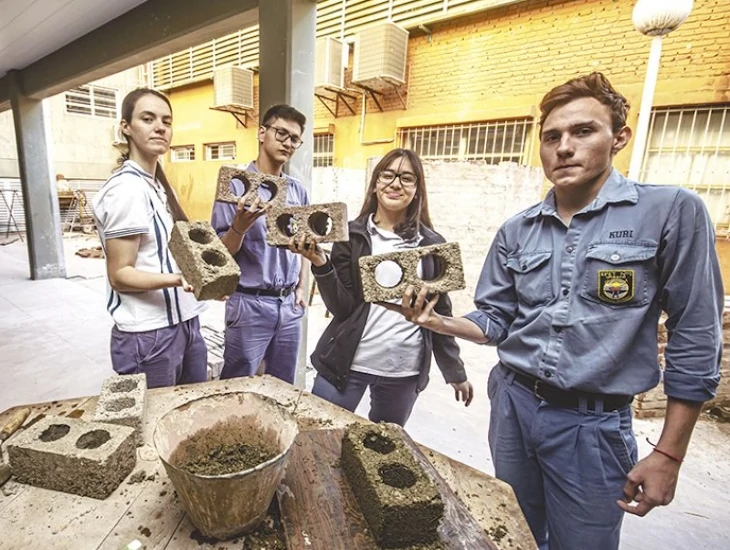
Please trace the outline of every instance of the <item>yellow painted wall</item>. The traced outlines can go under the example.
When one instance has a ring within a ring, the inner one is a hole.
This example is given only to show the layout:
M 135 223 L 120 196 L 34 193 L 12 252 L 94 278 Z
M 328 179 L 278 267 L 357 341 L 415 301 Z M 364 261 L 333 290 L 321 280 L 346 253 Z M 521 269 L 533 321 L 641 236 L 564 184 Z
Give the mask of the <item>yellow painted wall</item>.
M 407 109 L 403 109 L 395 93 L 388 93 L 382 100 L 385 112 L 378 112 L 373 100 L 368 99 L 363 142 L 396 138 L 397 127 L 493 120 L 536 115 L 540 98 L 552 87 L 578 75 L 600 69 L 633 103 L 629 124 L 635 126 L 651 40 L 632 29 L 631 14 L 634 2 L 626 0 L 532 0 L 432 25 L 430 36 L 416 30 L 412 31 L 408 49 L 408 82 L 405 97 Z M 726 28 L 730 17 L 730 3 L 726 0 L 696 0 L 694 11 L 686 23 L 664 40 L 663 55 L 654 105 L 661 106 L 730 102 L 730 34 Z M 208 110 L 213 103 L 213 85 L 208 83 L 175 90 L 171 94 L 174 110 L 175 144 L 196 144 L 197 159 L 203 159 L 203 143 L 234 140 L 238 143 L 238 162 L 247 162 L 256 155 L 255 128 L 237 128 L 233 116 Z M 335 125 L 335 166 L 364 169 L 367 158 L 384 154 L 398 142 L 363 146 L 360 135 L 361 101 L 352 102 L 355 116 L 341 106 L 336 119 L 316 100 L 314 129 Z M 192 217 L 209 217 L 219 162 L 196 161 L 192 163 L 172 163 L 167 166 Z M 616 160 L 617 167 L 625 172 L 630 159 L 631 145 Z M 539 165 L 536 136 L 533 136 L 533 165 Z
M 256 122 L 249 123 L 249 128 L 242 127 L 231 114 L 209 109 L 214 102 L 212 81 L 171 91 L 169 95 L 173 108 L 173 135 L 172 146 L 194 145 L 196 161 L 187 162 L 170 162 L 169 155 L 165 166 L 166 174 L 175 187 L 188 216 L 192 219 L 209 219 L 215 194 L 218 171 L 223 164 L 231 164 L 231 161 L 205 161 L 205 144 L 236 141 L 237 157 L 235 163 L 247 163 L 257 156 Z

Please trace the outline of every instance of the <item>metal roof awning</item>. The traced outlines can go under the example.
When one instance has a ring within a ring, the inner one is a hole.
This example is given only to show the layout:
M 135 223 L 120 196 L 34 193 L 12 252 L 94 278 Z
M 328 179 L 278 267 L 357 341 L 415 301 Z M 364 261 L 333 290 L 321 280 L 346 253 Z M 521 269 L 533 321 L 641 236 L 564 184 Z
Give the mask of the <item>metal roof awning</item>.
M 92 81 L 142 64 L 183 49 L 257 23 L 259 0 L 210 0 L 203 2 L 191 0 L 116 0 L 112 3 L 95 0 L 72 0 L 62 3 L 52 0 L 37 0 L 30 4 L 13 0 L 0 0 L 0 112 L 10 109 L 10 90 L 9 73 L 14 70 L 25 96 L 34 99 L 42 99 Z

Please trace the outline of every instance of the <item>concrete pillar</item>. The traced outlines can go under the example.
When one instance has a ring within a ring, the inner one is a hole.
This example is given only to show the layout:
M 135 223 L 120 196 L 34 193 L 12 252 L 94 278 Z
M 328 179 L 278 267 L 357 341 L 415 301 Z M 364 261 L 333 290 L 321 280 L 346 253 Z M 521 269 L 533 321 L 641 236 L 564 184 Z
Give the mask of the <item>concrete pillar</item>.
M 260 100 L 259 105 L 261 117 L 272 104 L 285 103 L 293 106 L 307 116 L 307 124 L 303 136 L 303 144 L 284 170 L 303 183 L 311 194 L 311 181 L 313 152 L 314 98 L 314 77 L 316 25 L 316 0 L 266 0 L 259 3 L 259 30 L 260 34 L 259 61 L 260 68 L 259 83 Z M 305 377 L 307 330 L 307 317 L 303 321 L 300 351 L 295 384 L 303 388 Z M 309 273 L 306 272 L 306 283 L 309 290 Z
M 50 122 L 46 112 L 47 106 L 42 100 L 34 100 L 24 96 L 19 71 L 8 71 L 10 97 L 13 113 L 18 154 L 18 163 L 22 189 L 28 241 L 28 249 L 31 279 L 64 278 L 66 274 L 61 232 L 60 213 L 51 156 Z

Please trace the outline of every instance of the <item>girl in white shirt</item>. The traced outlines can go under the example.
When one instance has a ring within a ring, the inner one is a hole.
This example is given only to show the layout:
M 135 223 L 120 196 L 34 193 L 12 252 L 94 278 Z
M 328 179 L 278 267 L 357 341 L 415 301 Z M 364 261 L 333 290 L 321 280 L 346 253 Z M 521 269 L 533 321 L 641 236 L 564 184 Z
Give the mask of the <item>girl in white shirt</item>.
M 186 283 L 168 249 L 168 244 L 174 221 L 188 220 L 158 161 L 159 157 L 167 152 L 172 138 L 172 112 L 169 100 L 162 93 L 149 89 L 138 89 L 128 94 L 122 104 L 121 128 L 129 147 L 129 153 L 123 156 L 124 163 L 106 182 L 94 200 L 93 208 L 107 263 L 107 307 L 114 321 L 111 342 L 112 366 L 118 374 L 146 373 L 149 388 L 204 381 L 207 377 L 207 350 L 200 331 L 198 315 L 202 307 L 190 292 L 192 288 Z

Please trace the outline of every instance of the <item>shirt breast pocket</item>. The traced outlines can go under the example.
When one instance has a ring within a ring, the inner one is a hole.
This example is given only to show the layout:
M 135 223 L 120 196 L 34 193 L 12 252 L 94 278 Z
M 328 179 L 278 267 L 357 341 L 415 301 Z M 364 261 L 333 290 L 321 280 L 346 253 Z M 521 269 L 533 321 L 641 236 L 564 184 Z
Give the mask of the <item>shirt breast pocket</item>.
M 621 244 L 603 243 L 594 243 L 589 246 L 586 256 L 586 271 L 580 295 L 585 299 L 611 307 L 635 307 L 647 305 L 656 293 L 655 262 L 658 246 L 652 243 Z
M 515 288 L 519 301 L 531 306 L 546 304 L 554 298 L 549 268 L 552 251 L 530 251 L 508 256 L 506 266 L 512 272 L 515 282 Z

